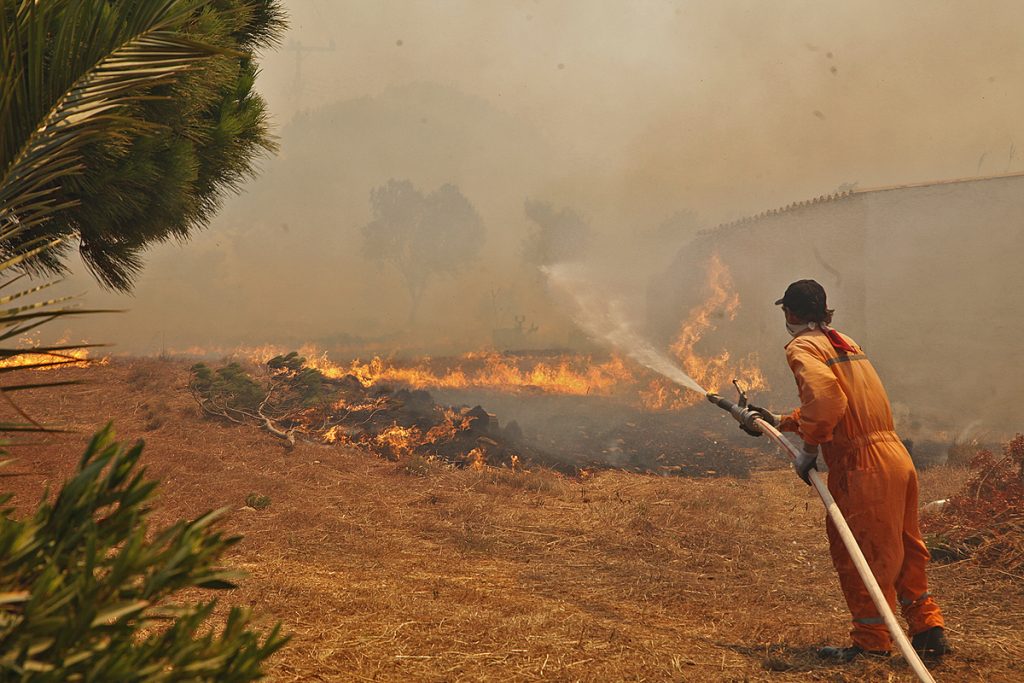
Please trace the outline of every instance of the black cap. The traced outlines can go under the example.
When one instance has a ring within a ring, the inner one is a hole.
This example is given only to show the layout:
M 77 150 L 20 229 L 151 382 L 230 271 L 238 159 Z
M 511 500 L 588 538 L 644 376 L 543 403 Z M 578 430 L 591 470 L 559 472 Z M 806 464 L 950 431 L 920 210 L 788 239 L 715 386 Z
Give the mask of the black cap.
M 783 297 L 775 302 L 776 305 L 781 305 L 803 319 L 818 322 L 825 320 L 828 314 L 825 289 L 815 280 L 805 279 L 794 282 L 788 286 Z

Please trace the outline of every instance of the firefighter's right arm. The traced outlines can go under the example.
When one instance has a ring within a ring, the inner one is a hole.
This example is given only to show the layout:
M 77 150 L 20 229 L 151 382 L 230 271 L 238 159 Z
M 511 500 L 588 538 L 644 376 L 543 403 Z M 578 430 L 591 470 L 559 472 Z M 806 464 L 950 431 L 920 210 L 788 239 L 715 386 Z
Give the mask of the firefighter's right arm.
M 818 445 L 832 441 L 834 429 L 847 410 L 847 398 L 831 369 L 817 353 L 813 346 L 801 344 L 798 338 L 787 346 L 787 360 L 796 380 L 802 406 L 782 420 L 783 427 L 797 427 L 788 431 L 798 431 L 806 445 Z

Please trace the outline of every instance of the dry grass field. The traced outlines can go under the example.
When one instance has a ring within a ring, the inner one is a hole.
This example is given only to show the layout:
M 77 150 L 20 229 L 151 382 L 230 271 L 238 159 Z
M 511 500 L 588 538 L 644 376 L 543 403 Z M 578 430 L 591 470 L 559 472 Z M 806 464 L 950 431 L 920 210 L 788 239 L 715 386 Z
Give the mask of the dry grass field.
M 161 524 L 226 505 L 234 510 L 225 526 L 246 537 L 228 559 L 250 577 L 224 600 L 252 605 L 265 623 L 283 622 L 293 641 L 271 661 L 270 681 L 913 681 L 899 658 L 831 667 L 816 660 L 813 649 L 824 644 L 846 644 L 848 617 L 828 558 L 820 504 L 809 489 L 787 470 L 761 472 L 746 480 L 669 478 L 608 471 L 577 480 L 546 471 L 458 470 L 430 462 L 411 467 L 348 448 L 301 444 L 289 453 L 267 433 L 204 419 L 186 390 L 188 363 L 139 359 L 59 372 L 63 377 L 88 379 L 85 385 L 24 396 L 22 406 L 37 419 L 67 425 L 75 431 L 14 448 L 2 482 L 23 512 L 70 474 L 92 430 L 111 418 L 123 440 L 145 439 L 147 472 L 163 481 L 155 520 Z M 963 562 L 931 567 L 933 591 L 945 609 L 955 654 L 934 670 L 938 681 L 1024 681 L 1024 580 Z M 924 501 L 951 494 L 965 477 L 962 471 L 938 468 L 922 473 Z M 244 503 L 251 492 L 270 497 L 270 506 L 256 511 Z

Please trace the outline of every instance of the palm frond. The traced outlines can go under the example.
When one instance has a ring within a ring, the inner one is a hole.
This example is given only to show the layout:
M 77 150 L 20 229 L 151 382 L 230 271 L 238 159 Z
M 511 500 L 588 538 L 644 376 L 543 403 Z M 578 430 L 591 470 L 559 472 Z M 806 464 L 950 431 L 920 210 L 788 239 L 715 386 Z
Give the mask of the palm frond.
M 169 83 L 207 58 L 226 50 L 192 40 L 183 30 L 202 2 L 198 0 L 137 0 L 115 3 L 104 0 L 19 2 L 14 13 L 9 12 L 16 0 L 0 0 L 0 53 L 4 61 L 0 73 L 0 225 L 6 233 L 28 231 L 74 203 L 58 191 L 61 181 L 82 172 L 81 154 L 86 147 L 99 141 L 115 141 L 147 124 L 128 115 L 126 107 L 151 96 L 153 87 Z
M 85 383 L 81 380 L 59 380 L 50 382 L 38 382 L 4 386 L 0 388 L 0 392 L 7 393 L 30 390 L 45 389 L 67 386 L 78 386 Z

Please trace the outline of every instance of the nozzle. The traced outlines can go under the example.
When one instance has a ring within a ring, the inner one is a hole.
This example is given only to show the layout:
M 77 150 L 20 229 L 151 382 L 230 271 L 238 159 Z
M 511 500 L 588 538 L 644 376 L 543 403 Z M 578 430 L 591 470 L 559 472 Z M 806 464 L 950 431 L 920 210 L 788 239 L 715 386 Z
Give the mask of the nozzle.
M 708 401 L 728 412 L 737 420 L 742 428 L 750 434 L 756 436 L 760 434 L 760 430 L 755 427 L 754 420 L 760 417 L 760 415 L 746 408 L 745 403 L 736 403 L 713 392 L 708 392 L 706 395 Z
M 709 402 L 727 411 L 731 411 L 736 404 L 728 399 L 714 392 L 708 392 L 706 396 Z

